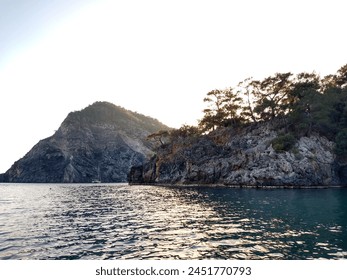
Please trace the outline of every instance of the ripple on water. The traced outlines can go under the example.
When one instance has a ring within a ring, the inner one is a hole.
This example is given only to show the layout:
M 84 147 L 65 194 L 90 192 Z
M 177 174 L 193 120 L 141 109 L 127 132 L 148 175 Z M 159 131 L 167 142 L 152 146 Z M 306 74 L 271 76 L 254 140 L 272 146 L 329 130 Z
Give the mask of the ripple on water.
M 0 259 L 278 259 L 347 258 L 346 229 L 347 211 L 339 201 L 347 197 L 345 192 L 338 194 L 343 196 L 340 200 L 336 193 L 322 190 L 313 192 L 317 204 L 325 203 L 324 213 L 317 208 L 315 212 L 306 211 L 313 208 L 311 196 L 304 196 L 308 191 L 288 190 L 256 190 L 250 189 L 168 188 L 149 186 L 107 185 L 103 186 L 83 185 L 8 185 L 0 185 Z

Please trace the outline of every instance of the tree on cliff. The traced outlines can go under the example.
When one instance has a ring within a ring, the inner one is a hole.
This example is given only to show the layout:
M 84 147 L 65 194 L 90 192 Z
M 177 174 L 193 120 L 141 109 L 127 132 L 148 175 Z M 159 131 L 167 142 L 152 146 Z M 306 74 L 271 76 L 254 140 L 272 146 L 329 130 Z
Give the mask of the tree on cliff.
M 302 135 L 308 135 L 311 133 L 313 124 L 313 113 L 316 108 L 315 102 L 321 96 L 320 89 L 321 89 L 319 76 L 315 73 L 304 73 L 304 72 L 297 75 L 293 81 L 293 85 L 288 95 L 289 124 L 293 130 Z
M 290 73 L 276 73 L 275 75 L 265 78 L 260 84 L 259 91 L 254 91 L 255 95 L 256 103 L 254 110 L 260 117 L 261 120 L 271 120 L 279 116 L 284 116 L 288 111 L 288 105 L 289 101 L 288 94 L 291 89 L 293 84 L 291 80 L 292 74 Z
M 207 132 L 223 126 L 234 126 L 243 123 L 271 120 L 279 116 L 283 116 L 287 114 L 290 108 L 290 98 L 289 94 L 293 87 L 292 77 L 292 73 L 277 73 L 273 76 L 268 77 L 262 81 L 253 80 L 249 78 L 239 83 L 236 90 L 229 88 L 222 90 L 213 90 L 208 93 L 204 100 L 208 105 L 204 111 L 204 116 L 199 123 L 199 127 L 203 132 Z
M 237 93 L 239 97 L 244 96 L 244 98 L 242 98 L 243 102 L 241 106 L 241 110 L 240 114 L 243 119 L 247 122 L 255 122 L 259 119 L 255 112 L 254 113 L 255 101 L 255 97 L 260 90 L 259 88 L 260 86 L 260 82 L 255 80 L 254 79 L 253 81 L 251 77 L 240 82 L 237 87 L 238 88 Z
M 208 103 L 208 107 L 203 111 L 204 115 L 203 119 L 199 122 L 199 127 L 200 127 L 202 131 L 207 131 L 214 130 L 218 127 L 221 126 L 222 123 L 225 118 L 225 113 L 223 109 L 224 95 L 224 94 L 223 90 L 213 90 L 209 92 L 208 92 L 206 97 L 205 97 L 203 101 L 207 103 Z
M 240 112 L 242 99 L 232 88 L 228 88 L 223 90 L 213 90 L 207 93 L 207 97 L 204 98 L 204 102 L 207 102 L 208 106 L 204 111 L 204 117 L 200 120 L 199 125 L 200 130 L 205 132 L 217 129 L 216 128 L 230 125 L 238 123 L 241 121 Z
M 336 148 L 338 152 L 347 155 L 346 143 L 345 145 L 347 126 L 347 64 L 338 70 L 336 74 L 329 75 L 322 78 L 316 73 L 300 73 L 295 76 L 291 73 L 277 73 L 262 80 L 256 80 L 249 78 L 239 83 L 235 89 L 231 88 L 210 91 L 204 99 L 207 104 L 203 117 L 199 123 L 199 130 L 204 133 L 215 130 L 220 127 L 231 126 L 248 123 L 273 120 L 279 117 L 285 121 L 283 123 L 286 133 L 292 134 L 296 137 L 309 136 L 314 132 L 325 136 L 336 143 Z
M 343 66 L 338 70 L 336 75 L 335 76 L 335 83 L 339 88 L 343 89 L 347 88 L 347 64 Z

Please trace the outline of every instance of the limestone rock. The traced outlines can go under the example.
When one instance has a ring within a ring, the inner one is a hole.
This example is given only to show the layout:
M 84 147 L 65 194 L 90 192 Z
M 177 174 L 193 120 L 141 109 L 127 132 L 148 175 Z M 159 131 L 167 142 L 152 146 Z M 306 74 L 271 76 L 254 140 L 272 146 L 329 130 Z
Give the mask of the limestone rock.
M 129 178 L 130 183 L 184 184 L 208 184 L 264 186 L 269 185 L 292 186 L 334 185 L 342 183 L 339 175 L 335 160 L 334 147 L 333 143 L 318 135 L 300 138 L 292 150 L 278 154 L 273 148 L 271 143 L 278 133 L 270 123 L 253 124 L 239 131 L 230 128 L 220 129 L 207 135 L 200 136 L 194 140 L 190 139 L 175 139 L 171 144 L 167 144 L 157 151 L 156 156 L 143 165 L 132 168 Z M 147 176 L 144 174 L 152 174 Z
M 153 155 L 153 146 L 145 139 L 148 135 L 162 129 L 169 128 L 156 120 L 124 109 L 107 102 L 97 102 L 82 110 L 70 113 L 53 136 L 40 141 L 21 159 L 14 163 L 8 171 L 0 177 L 1 181 L 14 182 L 91 182 L 95 181 L 108 182 L 123 182 L 127 180 L 127 175 L 131 166 L 141 164 L 149 157 Z

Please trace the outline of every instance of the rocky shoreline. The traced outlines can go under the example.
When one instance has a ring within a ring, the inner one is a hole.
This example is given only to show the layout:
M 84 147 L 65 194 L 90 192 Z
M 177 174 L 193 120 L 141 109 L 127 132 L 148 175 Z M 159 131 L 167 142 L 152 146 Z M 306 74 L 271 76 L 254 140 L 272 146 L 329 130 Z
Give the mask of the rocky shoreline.
M 221 129 L 208 135 L 193 137 L 170 139 L 158 149 L 156 155 L 144 164 L 131 168 L 128 178 L 129 184 L 149 184 L 169 186 L 225 186 L 263 188 L 310 188 L 320 186 L 345 186 L 345 168 L 337 162 L 333 142 L 317 134 L 297 139 L 295 145 L 289 151 L 279 152 L 273 149 L 273 142 L 280 133 L 270 122 L 247 127 L 238 131 L 231 128 Z
M 343 185 L 321 185 L 303 186 L 295 185 L 297 186 L 283 185 L 271 185 L 273 186 L 267 185 L 232 185 L 210 184 L 171 184 L 145 183 L 129 183 L 129 185 L 134 186 L 149 186 L 147 185 L 172 188 L 223 188 L 246 189 L 269 189 L 267 190 L 276 189 L 338 189 L 347 188 L 347 186 Z

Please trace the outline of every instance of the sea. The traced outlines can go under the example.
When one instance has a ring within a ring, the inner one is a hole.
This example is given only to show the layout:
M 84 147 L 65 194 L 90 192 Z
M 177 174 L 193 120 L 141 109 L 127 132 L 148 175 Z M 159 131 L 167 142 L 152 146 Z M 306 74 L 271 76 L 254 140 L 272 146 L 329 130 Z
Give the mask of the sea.
M 29 260 L 61 260 L 84 259 L 104 260 L 108 259 L 159 260 L 166 259 L 175 260 L 212 259 L 263 260 L 347 259 L 347 188 L 295 189 L 269 189 L 210 187 L 191 187 L 131 186 L 127 184 L 0 184 L 0 259 Z

